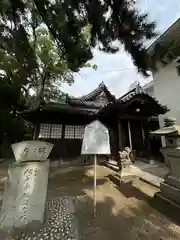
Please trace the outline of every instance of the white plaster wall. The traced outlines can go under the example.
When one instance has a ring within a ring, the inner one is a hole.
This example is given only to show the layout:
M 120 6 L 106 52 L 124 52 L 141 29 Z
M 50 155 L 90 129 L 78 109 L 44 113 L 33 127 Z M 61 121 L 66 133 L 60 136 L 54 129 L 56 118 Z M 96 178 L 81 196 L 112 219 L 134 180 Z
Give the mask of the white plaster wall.
M 159 100 L 161 104 L 163 104 L 167 105 L 170 110 L 168 113 L 163 116 L 161 114 L 159 118 L 161 128 L 164 124 L 164 117 L 170 116 L 171 117 L 175 117 L 177 121 L 178 124 L 180 124 L 180 75 L 179 77 L 177 73 L 176 66 L 179 65 L 175 62 L 173 62 L 169 64 L 160 68 L 159 68 L 157 72 L 153 74 L 154 80 L 154 89 L 155 97 Z
M 154 97 L 154 91 L 151 89 L 147 89 L 146 92 L 152 97 Z
M 154 81 L 151 81 L 151 82 L 143 86 L 143 89 L 152 97 L 154 97 L 155 96 L 154 91 Z

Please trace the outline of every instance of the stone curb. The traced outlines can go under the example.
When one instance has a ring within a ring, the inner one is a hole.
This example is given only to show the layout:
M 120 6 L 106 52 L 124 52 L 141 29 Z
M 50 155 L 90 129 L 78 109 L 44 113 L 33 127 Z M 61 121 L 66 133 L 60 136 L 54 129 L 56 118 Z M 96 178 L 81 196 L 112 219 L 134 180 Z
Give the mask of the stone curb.
M 139 175 L 139 179 L 144 182 L 154 187 L 159 188 L 160 188 L 160 185 L 157 183 L 151 181 L 147 179 L 140 176 Z
M 159 198 L 164 201 L 170 204 L 179 210 L 180 210 L 180 206 L 171 200 L 165 197 L 159 192 L 158 192 L 156 193 L 155 193 L 154 197 L 155 199 Z

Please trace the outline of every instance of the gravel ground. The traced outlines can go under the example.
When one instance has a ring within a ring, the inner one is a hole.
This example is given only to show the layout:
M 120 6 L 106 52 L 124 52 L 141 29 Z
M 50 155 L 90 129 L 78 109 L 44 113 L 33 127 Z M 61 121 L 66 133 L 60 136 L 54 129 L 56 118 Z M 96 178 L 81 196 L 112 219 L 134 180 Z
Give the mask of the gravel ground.
M 153 200 L 154 193 L 158 192 L 160 190 L 139 180 L 133 184 L 122 184 L 119 188 L 117 179 L 114 177 L 115 172 L 104 166 L 97 166 L 97 215 L 95 219 L 93 216 L 93 167 L 90 167 L 79 170 L 77 169 L 64 175 L 58 174 L 52 180 L 50 184 L 60 188 L 57 188 L 56 194 L 74 196 L 75 212 L 78 222 L 80 240 L 153 240 L 180 240 L 180 227 L 174 223 L 176 219 L 180 220 L 178 211 L 170 206 L 164 203 Z
M 42 227 L 36 230 L 29 229 L 23 230 L 18 229 L 18 231 L 16 230 L 12 233 L 5 237 L 7 237 L 8 240 L 12 239 L 13 240 L 78 240 L 78 235 L 77 226 L 73 215 L 74 211 L 72 202 L 71 198 L 67 197 L 60 197 L 57 199 L 49 200 L 46 202 L 45 213 L 45 217 L 44 222 Z M 6 239 L 6 238 L 1 236 L 1 240 Z
M 98 183 L 97 190 L 97 215 L 94 219 L 92 215 L 93 211 L 92 203 L 93 195 L 93 185 L 83 188 L 86 195 L 77 197 L 75 201 L 76 214 L 78 221 L 80 237 L 81 240 L 153 240 L 180 240 L 180 225 L 174 223 L 176 219 L 180 220 L 178 211 L 171 206 L 165 203 L 156 201 L 153 197 L 155 192 L 160 190 L 141 181 L 137 181 L 132 185 L 131 183 L 127 184 L 123 184 L 119 187 L 113 172 L 106 168 L 98 165 L 97 172 Z M 90 177 L 93 175 L 92 168 L 87 175 Z
M 180 240 L 180 227 L 173 223 L 171 220 L 151 206 L 140 195 L 133 196 L 133 192 L 129 189 L 129 196 L 127 196 L 127 188 L 126 190 L 126 194 L 121 193 L 120 191 L 112 186 L 111 183 L 107 183 L 103 186 L 99 187 L 97 194 L 97 214 L 96 219 L 92 217 L 93 208 L 92 207 L 92 194 L 90 190 L 87 196 L 81 196 L 76 199 L 75 204 L 77 212 L 76 213 L 78 220 L 80 228 L 79 229 L 82 240 L 152 240 Z
M 71 169 L 66 171 L 60 171 L 54 174 L 49 181 L 48 190 L 48 202 L 46 206 L 46 219 L 44 228 L 37 232 L 42 235 L 37 234 L 33 236 L 33 233 L 22 236 L 18 240 L 22 239 L 35 240 L 52 239 L 73 240 L 77 237 L 76 222 L 74 226 L 74 219 L 77 219 L 79 234 L 79 240 L 155 240 L 180 240 L 180 227 L 175 221 L 175 215 L 180 220 L 178 211 L 163 203 L 160 204 L 153 199 L 154 194 L 158 189 L 138 180 L 135 184 L 123 184 L 119 186 L 112 170 L 102 166 L 97 166 L 97 215 L 95 219 L 92 215 L 93 211 L 92 202 L 93 204 L 93 167 Z M 67 203 L 67 199 L 72 199 L 75 207 L 75 214 L 72 211 Z M 62 196 L 71 196 L 67 198 Z

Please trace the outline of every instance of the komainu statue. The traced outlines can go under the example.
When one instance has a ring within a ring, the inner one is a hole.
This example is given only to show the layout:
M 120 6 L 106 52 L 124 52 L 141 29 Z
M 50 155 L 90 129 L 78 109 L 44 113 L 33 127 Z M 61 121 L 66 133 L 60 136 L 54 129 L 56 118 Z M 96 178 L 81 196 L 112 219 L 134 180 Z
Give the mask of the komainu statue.
M 129 147 L 125 147 L 123 150 L 118 152 L 117 164 L 119 168 L 118 173 L 116 175 L 118 178 L 120 182 L 120 184 L 134 181 L 137 177 L 133 174 L 131 166 L 133 161 L 133 155 L 132 151 Z
M 121 169 L 124 168 L 129 167 L 130 164 L 132 164 L 131 158 L 132 156 L 132 152 L 130 148 L 129 147 L 125 147 L 124 150 L 120 151 L 119 150 L 119 155 L 118 162 L 119 170 L 123 170 Z
M 118 155 L 117 164 L 119 168 L 119 172 L 120 174 L 123 170 L 124 169 L 128 169 L 129 167 L 132 163 L 132 151 L 129 147 L 125 147 L 123 150 L 118 152 Z

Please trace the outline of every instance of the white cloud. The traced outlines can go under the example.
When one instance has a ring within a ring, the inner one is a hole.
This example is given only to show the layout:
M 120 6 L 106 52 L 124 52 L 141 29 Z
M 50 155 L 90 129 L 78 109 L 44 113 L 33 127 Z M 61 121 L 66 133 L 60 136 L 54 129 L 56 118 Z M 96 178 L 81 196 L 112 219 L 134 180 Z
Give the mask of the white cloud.
M 120 51 L 114 55 L 110 54 L 106 54 L 97 50 L 94 50 L 94 57 L 92 63 L 96 63 L 98 67 L 97 71 L 90 69 L 82 69 L 79 74 L 75 74 L 75 83 L 70 87 L 66 85 L 62 88 L 66 91 L 75 96 L 79 96 L 87 93 L 93 90 L 102 81 L 104 81 L 112 92 L 114 94 L 118 97 L 123 94 L 127 91 L 130 84 L 135 81 L 139 81 L 143 85 L 153 78 L 143 78 L 143 76 L 137 73 L 136 69 L 133 65 L 131 58 L 123 49 L 123 46 Z M 157 30 L 162 33 L 165 30 L 180 16 L 180 0 L 174 0 L 172 1 L 168 0 L 137 0 L 137 5 L 141 11 L 148 12 L 150 20 L 156 20 L 157 24 Z

